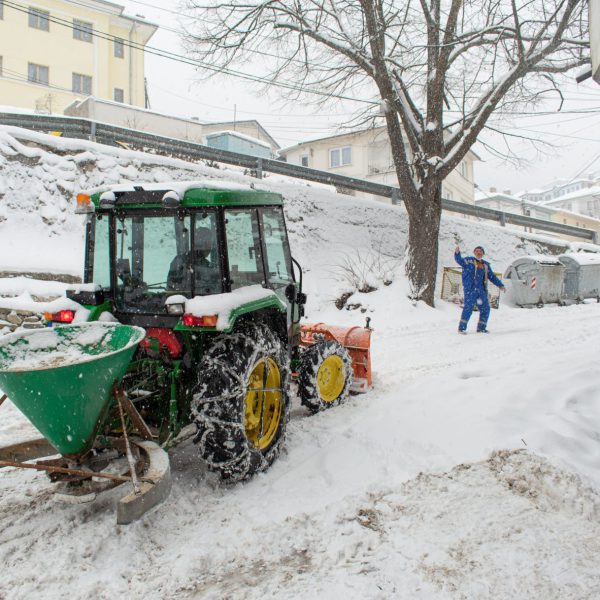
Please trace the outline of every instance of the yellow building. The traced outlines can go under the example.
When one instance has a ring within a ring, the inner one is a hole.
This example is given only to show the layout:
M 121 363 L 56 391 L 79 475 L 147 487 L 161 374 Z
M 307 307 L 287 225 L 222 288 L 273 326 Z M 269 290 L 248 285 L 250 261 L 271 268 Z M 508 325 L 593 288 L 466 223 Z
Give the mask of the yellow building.
M 589 216 L 580 214 L 563 209 L 559 209 L 554 211 L 550 220 L 564 224 L 591 230 L 596 232 L 596 239 L 600 241 L 600 220 Z M 581 238 L 578 238 L 566 235 L 559 235 L 563 238 L 572 241 L 581 241 Z
M 140 106 L 145 106 L 144 73 L 144 47 L 158 27 L 142 20 L 123 15 L 123 7 L 103 0 L 79 0 L 75 2 L 60 0 L 39 0 L 31 2 L 0 0 L 0 105 L 7 105 L 49 113 L 61 113 L 68 104 L 91 95 L 105 99 Z

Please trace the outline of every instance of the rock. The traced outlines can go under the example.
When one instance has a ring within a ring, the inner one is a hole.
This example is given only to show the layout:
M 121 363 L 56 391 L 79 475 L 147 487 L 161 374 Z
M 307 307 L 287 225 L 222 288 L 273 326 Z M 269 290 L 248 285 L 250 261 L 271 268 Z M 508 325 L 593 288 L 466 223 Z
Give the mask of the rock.
M 7 315 L 6 319 L 9 323 L 13 325 L 20 326 L 23 320 L 17 313 L 16 311 L 12 311 Z
M 44 324 L 39 321 L 35 322 L 24 322 L 22 325 L 23 329 L 32 329 L 45 328 Z
M 40 316 L 33 314 L 29 314 L 31 315 L 26 317 L 22 320 L 24 324 L 29 323 L 39 323 L 41 320 Z

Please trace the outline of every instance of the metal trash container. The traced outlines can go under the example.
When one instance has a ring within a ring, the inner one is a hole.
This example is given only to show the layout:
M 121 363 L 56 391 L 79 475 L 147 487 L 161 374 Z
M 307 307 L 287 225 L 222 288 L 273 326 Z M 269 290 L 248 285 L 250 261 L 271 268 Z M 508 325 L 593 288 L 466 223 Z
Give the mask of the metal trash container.
M 533 255 L 516 259 L 506 270 L 505 278 L 512 281 L 511 288 L 515 302 L 519 306 L 542 306 L 547 303 L 563 303 L 563 292 L 565 267 L 556 256 Z
M 600 303 L 600 253 L 596 253 L 581 252 L 579 253 L 567 253 L 563 254 L 558 257 L 561 262 L 565 267 L 564 286 L 564 296 L 565 300 L 573 302 L 580 302 L 587 298 L 596 298 Z

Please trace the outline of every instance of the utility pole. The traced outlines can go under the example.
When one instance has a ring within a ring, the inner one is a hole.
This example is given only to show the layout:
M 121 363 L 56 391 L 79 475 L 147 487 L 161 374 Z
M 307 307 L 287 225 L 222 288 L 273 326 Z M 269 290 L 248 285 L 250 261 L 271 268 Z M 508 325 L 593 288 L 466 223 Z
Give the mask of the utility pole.
M 144 105 L 146 109 L 150 109 L 151 108 L 149 95 L 148 90 L 147 78 L 145 76 L 144 79 L 144 91 L 145 105 Z

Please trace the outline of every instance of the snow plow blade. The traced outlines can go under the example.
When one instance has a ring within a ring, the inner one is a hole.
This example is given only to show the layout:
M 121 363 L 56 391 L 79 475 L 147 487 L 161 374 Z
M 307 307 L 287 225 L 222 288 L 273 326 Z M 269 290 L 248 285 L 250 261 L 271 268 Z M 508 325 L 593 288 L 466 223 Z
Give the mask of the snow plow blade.
M 323 323 L 305 324 L 300 326 L 301 346 L 310 346 L 320 337 L 336 341 L 346 348 L 351 356 L 354 378 L 351 391 L 357 393 L 365 393 L 371 387 L 372 381 L 370 350 L 370 341 L 372 329 L 368 327 L 362 327 L 356 326 L 348 328 L 327 325 Z

